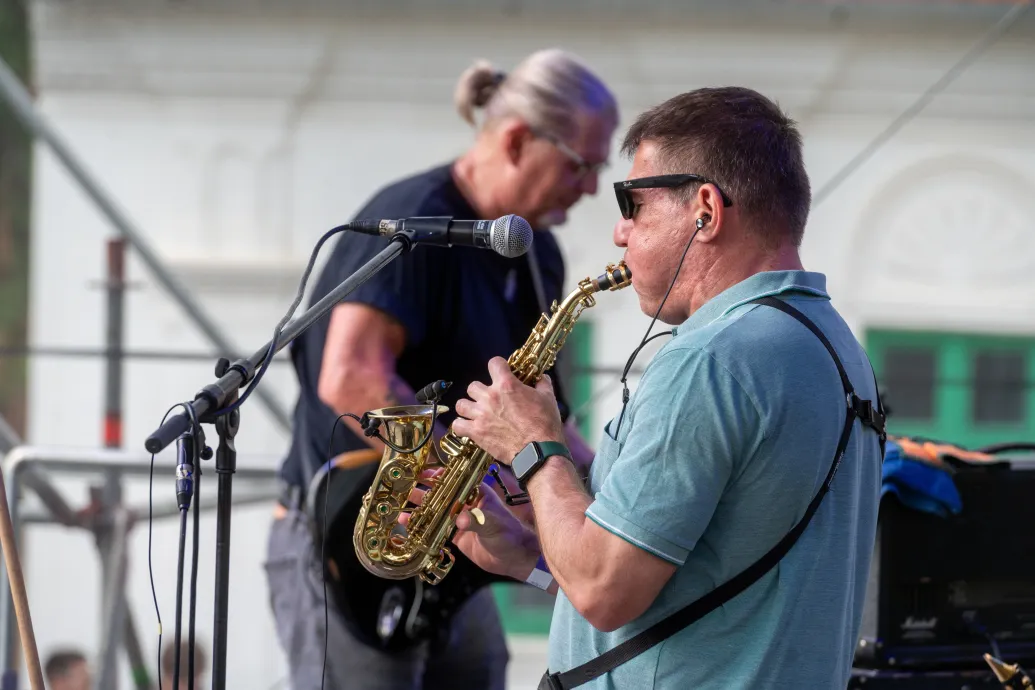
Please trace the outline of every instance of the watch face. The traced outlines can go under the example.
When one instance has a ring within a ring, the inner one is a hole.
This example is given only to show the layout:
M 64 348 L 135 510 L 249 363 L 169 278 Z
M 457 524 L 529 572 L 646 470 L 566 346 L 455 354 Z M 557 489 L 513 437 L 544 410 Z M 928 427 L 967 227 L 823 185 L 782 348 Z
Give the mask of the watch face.
M 512 467 L 518 479 L 522 480 L 528 472 L 534 468 L 540 459 L 534 444 L 528 444 L 515 456 Z

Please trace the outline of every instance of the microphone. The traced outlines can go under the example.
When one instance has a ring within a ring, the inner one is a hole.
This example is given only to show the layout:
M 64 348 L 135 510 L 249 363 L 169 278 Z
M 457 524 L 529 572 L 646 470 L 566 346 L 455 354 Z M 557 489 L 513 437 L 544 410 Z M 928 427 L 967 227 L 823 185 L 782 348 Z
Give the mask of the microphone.
M 348 223 L 346 227 L 351 230 L 365 234 L 389 237 L 397 233 L 407 231 L 412 232 L 417 243 L 444 246 L 470 246 L 490 249 L 507 258 L 513 258 L 526 254 L 533 242 L 533 231 L 529 223 L 524 218 L 512 214 L 493 220 L 455 220 L 450 216 L 434 217 L 417 217 L 399 220 L 359 220 Z

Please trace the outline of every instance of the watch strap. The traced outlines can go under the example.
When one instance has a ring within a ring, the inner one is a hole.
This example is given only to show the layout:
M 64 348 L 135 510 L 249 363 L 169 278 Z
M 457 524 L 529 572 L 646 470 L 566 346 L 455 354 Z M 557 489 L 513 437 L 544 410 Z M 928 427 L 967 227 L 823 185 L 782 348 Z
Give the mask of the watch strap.
M 542 442 L 537 442 L 544 462 L 548 458 L 555 455 L 566 457 L 569 461 L 573 461 L 571 454 L 568 448 L 562 443 L 554 441 L 546 441 Z
M 563 443 L 552 441 L 532 441 L 515 458 L 520 457 L 521 463 L 515 461 L 514 465 L 519 485 L 524 489 L 530 479 L 545 463 L 550 456 L 563 456 L 572 461 L 571 453 Z M 535 459 L 531 464 L 527 464 L 526 456 L 531 453 L 535 453 Z

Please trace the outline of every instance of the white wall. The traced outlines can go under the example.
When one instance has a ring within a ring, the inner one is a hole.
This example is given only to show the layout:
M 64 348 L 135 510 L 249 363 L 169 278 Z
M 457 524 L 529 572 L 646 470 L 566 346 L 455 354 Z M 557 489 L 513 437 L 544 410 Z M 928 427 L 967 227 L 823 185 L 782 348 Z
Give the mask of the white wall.
M 733 83 L 754 87 L 778 99 L 800 122 L 815 191 L 954 63 L 999 15 L 992 9 L 960 15 L 798 11 L 792 16 L 688 13 L 566 16 L 563 12 L 510 16 L 425 10 L 407 17 L 338 13 L 273 14 L 271 8 L 207 14 L 188 4 L 116 8 L 96 2 L 35 5 L 38 101 L 43 111 L 182 280 L 199 282 L 195 295 L 247 353 L 263 343 L 287 306 L 313 244 L 324 231 L 348 218 L 371 191 L 398 176 L 461 153 L 472 134 L 451 110 L 453 80 L 474 57 L 488 57 L 506 69 L 531 50 L 558 44 L 582 55 L 617 90 L 626 126 L 637 112 L 682 90 Z M 811 213 L 804 252 L 808 267 L 828 273 L 833 298 L 860 335 L 867 326 L 918 323 L 926 327 L 1032 332 L 1035 313 L 1035 155 L 1035 26 L 1029 18 L 991 49 Z M 40 146 L 35 162 L 30 338 L 35 345 L 102 346 L 104 242 L 112 231 L 48 151 Z M 84 535 L 34 529 L 26 547 L 33 610 L 41 652 L 69 640 L 98 651 L 96 559 Z M 267 610 L 261 563 L 269 512 L 264 507 L 235 514 L 229 667 L 232 687 L 269 688 L 284 669 Z M 99 361 L 35 358 L 30 365 L 30 439 L 34 444 L 92 446 L 99 444 L 104 365 Z M 211 365 L 131 362 L 125 367 L 126 445 L 137 451 L 170 404 L 190 397 L 211 378 Z M 198 332 L 134 258 L 129 268 L 127 348 L 208 350 Z M 621 257 L 610 241 L 616 210 L 607 182 L 624 177 L 629 164 L 616 158 L 599 196 L 581 203 L 560 235 L 572 283 Z M 585 318 L 596 321 L 598 366 L 620 366 L 646 326 L 631 291 L 605 295 Z M 239 460 L 282 451 L 288 439 L 254 400 L 245 410 Z M 166 640 L 171 640 L 176 530 L 165 523 L 155 530 L 155 560 Z M 149 650 L 153 619 L 146 567 L 146 532 L 138 527 L 132 547 L 131 600 Z M 202 639 L 210 643 L 213 521 L 203 527 L 199 620 Z M 296 390 L 289 368 L 280 366 L 262 384 L 290 409 Z M 172 496 L 172 459 L 161 454 L 158 491 Z M 615 388 L 598 406 L 598 422 L 612 412 L 619 396 Z

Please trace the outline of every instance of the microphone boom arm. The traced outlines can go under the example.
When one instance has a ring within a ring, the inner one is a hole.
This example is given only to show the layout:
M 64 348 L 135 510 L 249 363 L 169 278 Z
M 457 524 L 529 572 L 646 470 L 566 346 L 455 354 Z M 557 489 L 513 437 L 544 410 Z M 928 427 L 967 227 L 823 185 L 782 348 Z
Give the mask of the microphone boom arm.
M 330 312 L 334 306 L 398 256 L 412 249 L 416 242 L 412 229 L 394 233 L 388 245 L 359 269 L 306 311 L 285 325 L 278 342 L 277 352 L 285 347 L 320 318 Z M 239 389 L 252 380 L 256 371 L 268 354 L 271 341 L 269 340 L 248 359 L 240 359 L 231 364 L 226 373 L 213 383 L 202 388 L 190 404 L 199 422 L 212 422 L 214 414 L 223 408 Z M 184 410 L 172 416 L 146 439 L 145 448 L 150 453 L 158 453 L 190 428 L 191 420 Z

